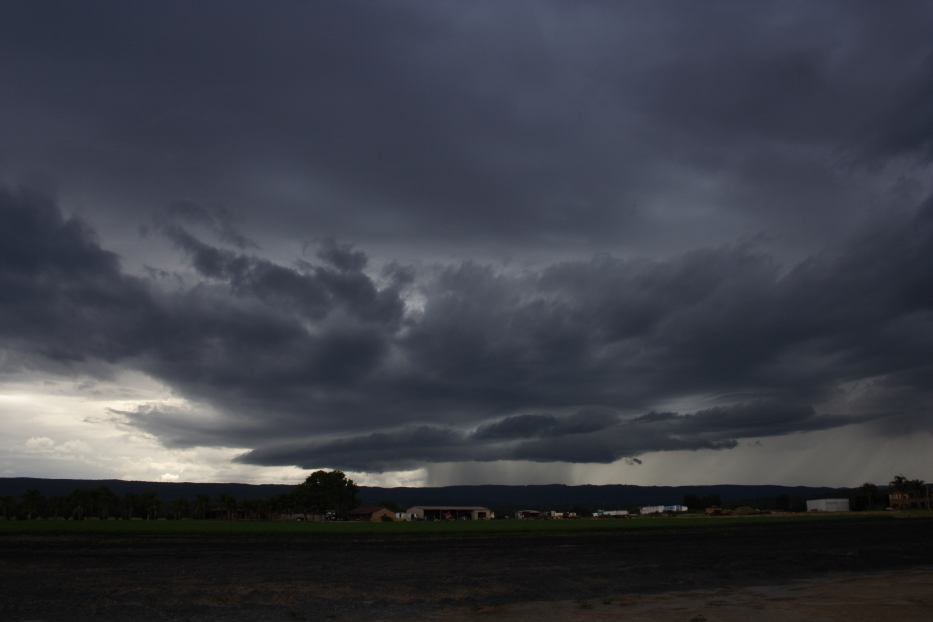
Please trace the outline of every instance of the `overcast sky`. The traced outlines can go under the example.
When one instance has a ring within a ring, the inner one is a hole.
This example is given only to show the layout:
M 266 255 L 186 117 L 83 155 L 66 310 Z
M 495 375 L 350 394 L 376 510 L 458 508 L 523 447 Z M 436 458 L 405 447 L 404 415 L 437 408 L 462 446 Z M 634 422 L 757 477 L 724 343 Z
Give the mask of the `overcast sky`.
M 0 475 L 292 483 L 314 468 L 341 468 L 363 483 L 423 485 L 461 483 L 770 483 L 851 485 L 887 481 L 896 472 L 933 480 L 933 6 L 926 2 L 664 1 L 315 2 L 310 0 L 159 2 L 12 0 L 0 7 Z

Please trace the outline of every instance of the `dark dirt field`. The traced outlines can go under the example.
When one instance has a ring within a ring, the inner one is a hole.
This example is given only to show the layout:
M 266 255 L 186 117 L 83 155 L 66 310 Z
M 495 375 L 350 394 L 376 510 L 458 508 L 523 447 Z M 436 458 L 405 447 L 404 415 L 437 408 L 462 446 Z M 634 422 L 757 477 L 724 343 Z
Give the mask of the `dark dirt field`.
M 430 536 L 420 535 L 198 536 L 0 535 L 0 620 L 305 620 L 361 618 L 384 621 L 411 616 L 443 617 L 443 611 L 477 613 L 536 601 L 580 602 L 581 610 L 624 594 L 640 596 L 668 592 L 779 584 L 797 580 L 879 571 L 909 572 L 933 567 L 933 517 L 922 518 L 768 522 L 702 527 L 683 527 L 588 533 L 494 534 Z

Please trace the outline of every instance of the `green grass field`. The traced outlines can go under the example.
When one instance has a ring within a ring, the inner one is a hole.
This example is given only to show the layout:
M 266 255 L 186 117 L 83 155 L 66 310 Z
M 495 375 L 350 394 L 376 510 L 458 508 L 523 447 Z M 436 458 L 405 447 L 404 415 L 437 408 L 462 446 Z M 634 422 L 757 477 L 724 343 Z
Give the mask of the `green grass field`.
M 29 535 L 127 535 L 179 536 L 190 535 L 217 536 L 396 535 L 459 536 L 501 534 L 576 534 L 638 531 L 656 529 L 702 528 L 725 528 L 736 525 L 772 525 L 787 522 L 862 521 L 884 521 L 933 516 L 933 512 L 879 512 L 871 513 L 772 515 L 725 517 L 711 517 L 692 515 L 673 517 L 637 517 L 624 519 L 523 521 L 517 520 L 401 522 L 374 523 L 364 522 L 324 522 L 233 521 L 211 520 L 88 520 L 82 521 L 48 520 L 18 521 L 0 520 L 0 536 Z

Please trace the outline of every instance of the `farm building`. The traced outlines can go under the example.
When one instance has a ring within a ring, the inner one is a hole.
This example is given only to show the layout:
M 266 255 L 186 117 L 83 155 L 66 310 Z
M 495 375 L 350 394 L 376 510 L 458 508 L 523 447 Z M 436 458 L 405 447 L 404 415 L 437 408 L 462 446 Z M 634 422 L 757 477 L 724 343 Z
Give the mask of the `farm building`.
M 494 513 L 488 508 L 480 506 L 415 506 L 407 509 L 407 512 L 413 520 L 488 520 L 494 518 Z
M 593 518 L 615 518 L 628 516 L 629 512 L 626 510 L 602 510 L 600 509 L 593 513 Z
M 830 499 L 818 499 L 806 501 L 807 511 L 810 512 L 846 512 L 850 511 L 849 499 L 843 498 L 832 498 Z
M 385 521 L 391 521 L 396 520 L 396 513 L 384 507 L 376 506 L 363 505 L 356 508 L 349 513 L 349 520 L 378 522 Z
M 640 508 L 640 514 L 645 515 L 655 514 L 676 513 L 687 512 L 688 507 L 683 505 L 659 505 L 655 506 L 645 506 Z
M 518 510 L 515 515 L 516 518 L 520 520 L 534 520 L 541 519 L 558 520 L 577 517 L 576 513 L 552 510 L 545 511 L 537 510 Z
M 895 509 L 930 509 L 933 507 L 931 491 L 929 484 L 920 491 L 892 491 L 889 495 L 889 505 Z

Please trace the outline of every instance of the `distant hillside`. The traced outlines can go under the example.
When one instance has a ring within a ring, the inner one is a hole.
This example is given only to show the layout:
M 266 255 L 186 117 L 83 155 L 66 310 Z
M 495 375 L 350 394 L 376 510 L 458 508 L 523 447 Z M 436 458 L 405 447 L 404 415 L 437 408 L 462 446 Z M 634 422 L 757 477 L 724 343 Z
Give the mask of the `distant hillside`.
M 797 487 L 762 485 L 641 486 L 625 485 L 536 485 L 520 486 L 498 485 L 475 485 L 415 488 L 360 487 L 360 498 L 365 503 L 390 502 L 402 507 L 417 505 L 485 505 L 504 513 L 524 508 L 569 509 L 575 506 L 591 508 L 614 509 L 645 505 L 681 503 L 686 495 L 718 495 L 723 504 L 746 504 L 768 507 L 780 494 L 798 500 L 837 496 L 847 497 L 851 489 L 823 487 Z M 172 483 L 116 480 L 88 480 L 21 478 L 0 478 L 0 496 L 18 496 L 33 488 L 46 496 L 64 496 L 77 489 L 88 489 L 103 486 L 118 494 L 154 492 L 166 502 L 181 498 L 193 499 L 199 495 L 217 496 L 224 493 L 241 500 L 264 498 L 287 493 L 294 487 L 289 485 L 257 485 L 233 483 Z
M 170 501 L 181 498 L 192 499 L 199 495 L 217 496 L 221 494 L 226 494 L 242 500 L 263 498 L 288 493 L 294 487 L 289 485 L 258 485 L 234 483 L 179 483 L 115 480 L 43 479 L 45 478 L 0 478 L 0 496 L 17 496 L 30 489 L 35 489 L 45 496 L 65 496 L 77 489 L 90 489 L 103 486 L 118 494 L 156 492 L 163 501 Z

